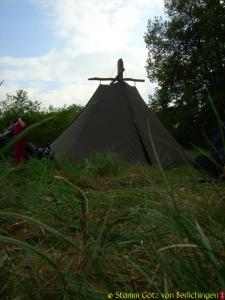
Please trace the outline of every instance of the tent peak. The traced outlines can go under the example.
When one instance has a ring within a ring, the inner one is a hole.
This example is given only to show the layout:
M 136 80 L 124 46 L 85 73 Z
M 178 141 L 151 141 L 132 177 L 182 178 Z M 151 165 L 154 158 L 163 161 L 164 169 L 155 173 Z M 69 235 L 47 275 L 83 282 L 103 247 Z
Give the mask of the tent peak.
M 121 82 L 124 81 L 130 81 L 139 82 L 143 82 L 146 80 L 142 79 L 125 78 L 124 79 L 123 74 L 125 70 L 124 65 L 122 58 L 120 58 L 117 62 L 117 74 L 115 78 L 104 78 L 98 77 L 88 78 L 88 80 L 92 80 L 107 81 L 111 81 L 110 85 L 111 84 L 115 83 L 117 81 Z

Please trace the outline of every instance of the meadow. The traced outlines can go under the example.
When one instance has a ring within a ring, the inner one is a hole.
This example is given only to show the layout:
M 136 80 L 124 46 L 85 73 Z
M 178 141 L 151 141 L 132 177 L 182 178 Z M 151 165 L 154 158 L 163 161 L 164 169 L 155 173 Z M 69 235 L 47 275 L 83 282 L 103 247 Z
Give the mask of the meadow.
M 224 182 L 215 182 L 200 184 L 195 180 L 200 176 L 191 166 L 181 167 L 166 171 L 142 165 L 130 165 L 111 155 L 98 155 L 75 164 L 69 161 L 59 165 L 53 161 L 32 159 L 17 167 L 4 160 L 0 162 L 0 202 L 1 206 L 0 217 L 0 299 L 112 299 L 128 299 L 159 298 L 176 298 L 177 293 L 218 293 L 225 288 L 225 224 L 224 211 L 225 207 Z

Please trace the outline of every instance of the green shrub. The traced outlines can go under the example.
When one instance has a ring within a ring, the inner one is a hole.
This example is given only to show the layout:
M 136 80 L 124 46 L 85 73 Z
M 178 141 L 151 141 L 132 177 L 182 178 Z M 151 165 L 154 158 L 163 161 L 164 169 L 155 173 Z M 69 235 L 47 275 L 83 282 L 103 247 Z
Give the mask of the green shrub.
M 28 135 L 29 141 L 40 147 L 46 146 L 48 144 L 52 142 L 71 124 L 81 111 L 82 107 L 74 104 L 69 106 L 65 106 L 61 108 L 55 108 L 51 106 L 48 108 L 42 108 L 40 102 L 29 100 L 27 92 L 22 90 L 18 90 L 15 96 L 7 95 L 5 100 L 0 101 L 0 107 L 1 111 L 0 120 L 0 130 L 1 132 L 6 128 L 13 122 L 20 117 L 27 123 L 27 126 L 29 126 L 44 120 L 44 119 L 51 118 L 48 122 L 38 127 L 33 129 Z
M 98 176 L 115 176 L 119 174 L 125 164 L 116 154 L 112 153 L 93 153 L 93 154 L 88 157 L 90 158 L 85 159 L 82 163 L 86 173 L 92 174 Z

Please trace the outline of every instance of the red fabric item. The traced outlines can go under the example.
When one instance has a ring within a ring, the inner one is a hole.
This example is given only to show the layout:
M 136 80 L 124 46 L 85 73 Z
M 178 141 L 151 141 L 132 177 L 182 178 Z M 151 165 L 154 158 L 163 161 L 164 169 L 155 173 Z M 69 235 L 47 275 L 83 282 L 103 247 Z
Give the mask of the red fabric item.
M 222 290 L 219 294 L 219 298 L 220 300 L 224 300 L 225 298 L 225 292 L 223 291 Z
M 27 139 L 24 137 L 23 137 L 17 141 L 14 145 L 13 152 L 14 163 L 17 164 L 23 163 L 26 158 L 26 147 Z M 15 123 L 14 124 L 14 134 L 15 136 L 21 133 L 26 127 L 26 123 L 20 119 Z

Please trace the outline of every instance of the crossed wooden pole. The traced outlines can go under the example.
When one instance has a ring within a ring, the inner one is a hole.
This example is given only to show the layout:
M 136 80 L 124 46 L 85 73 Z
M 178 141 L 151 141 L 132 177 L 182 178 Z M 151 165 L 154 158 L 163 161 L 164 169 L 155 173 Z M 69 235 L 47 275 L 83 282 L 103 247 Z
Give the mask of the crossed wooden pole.
M 88 80 L 92 80 L 107 81 L 111 81 L 111 85 L 112 84 L 117 81 L 121 82 L 124 81 L 130 81 L 139 82 L 143 82 L 146 80 L 142 79 L 126 78 L 123 77 L 123 73 L 125 70 L 122 58 L 120 58 L 117 63 L 117 76 L 113 78 L 109 77 L 110 78 L 106 78 L 98 77 L 88 78 Z

